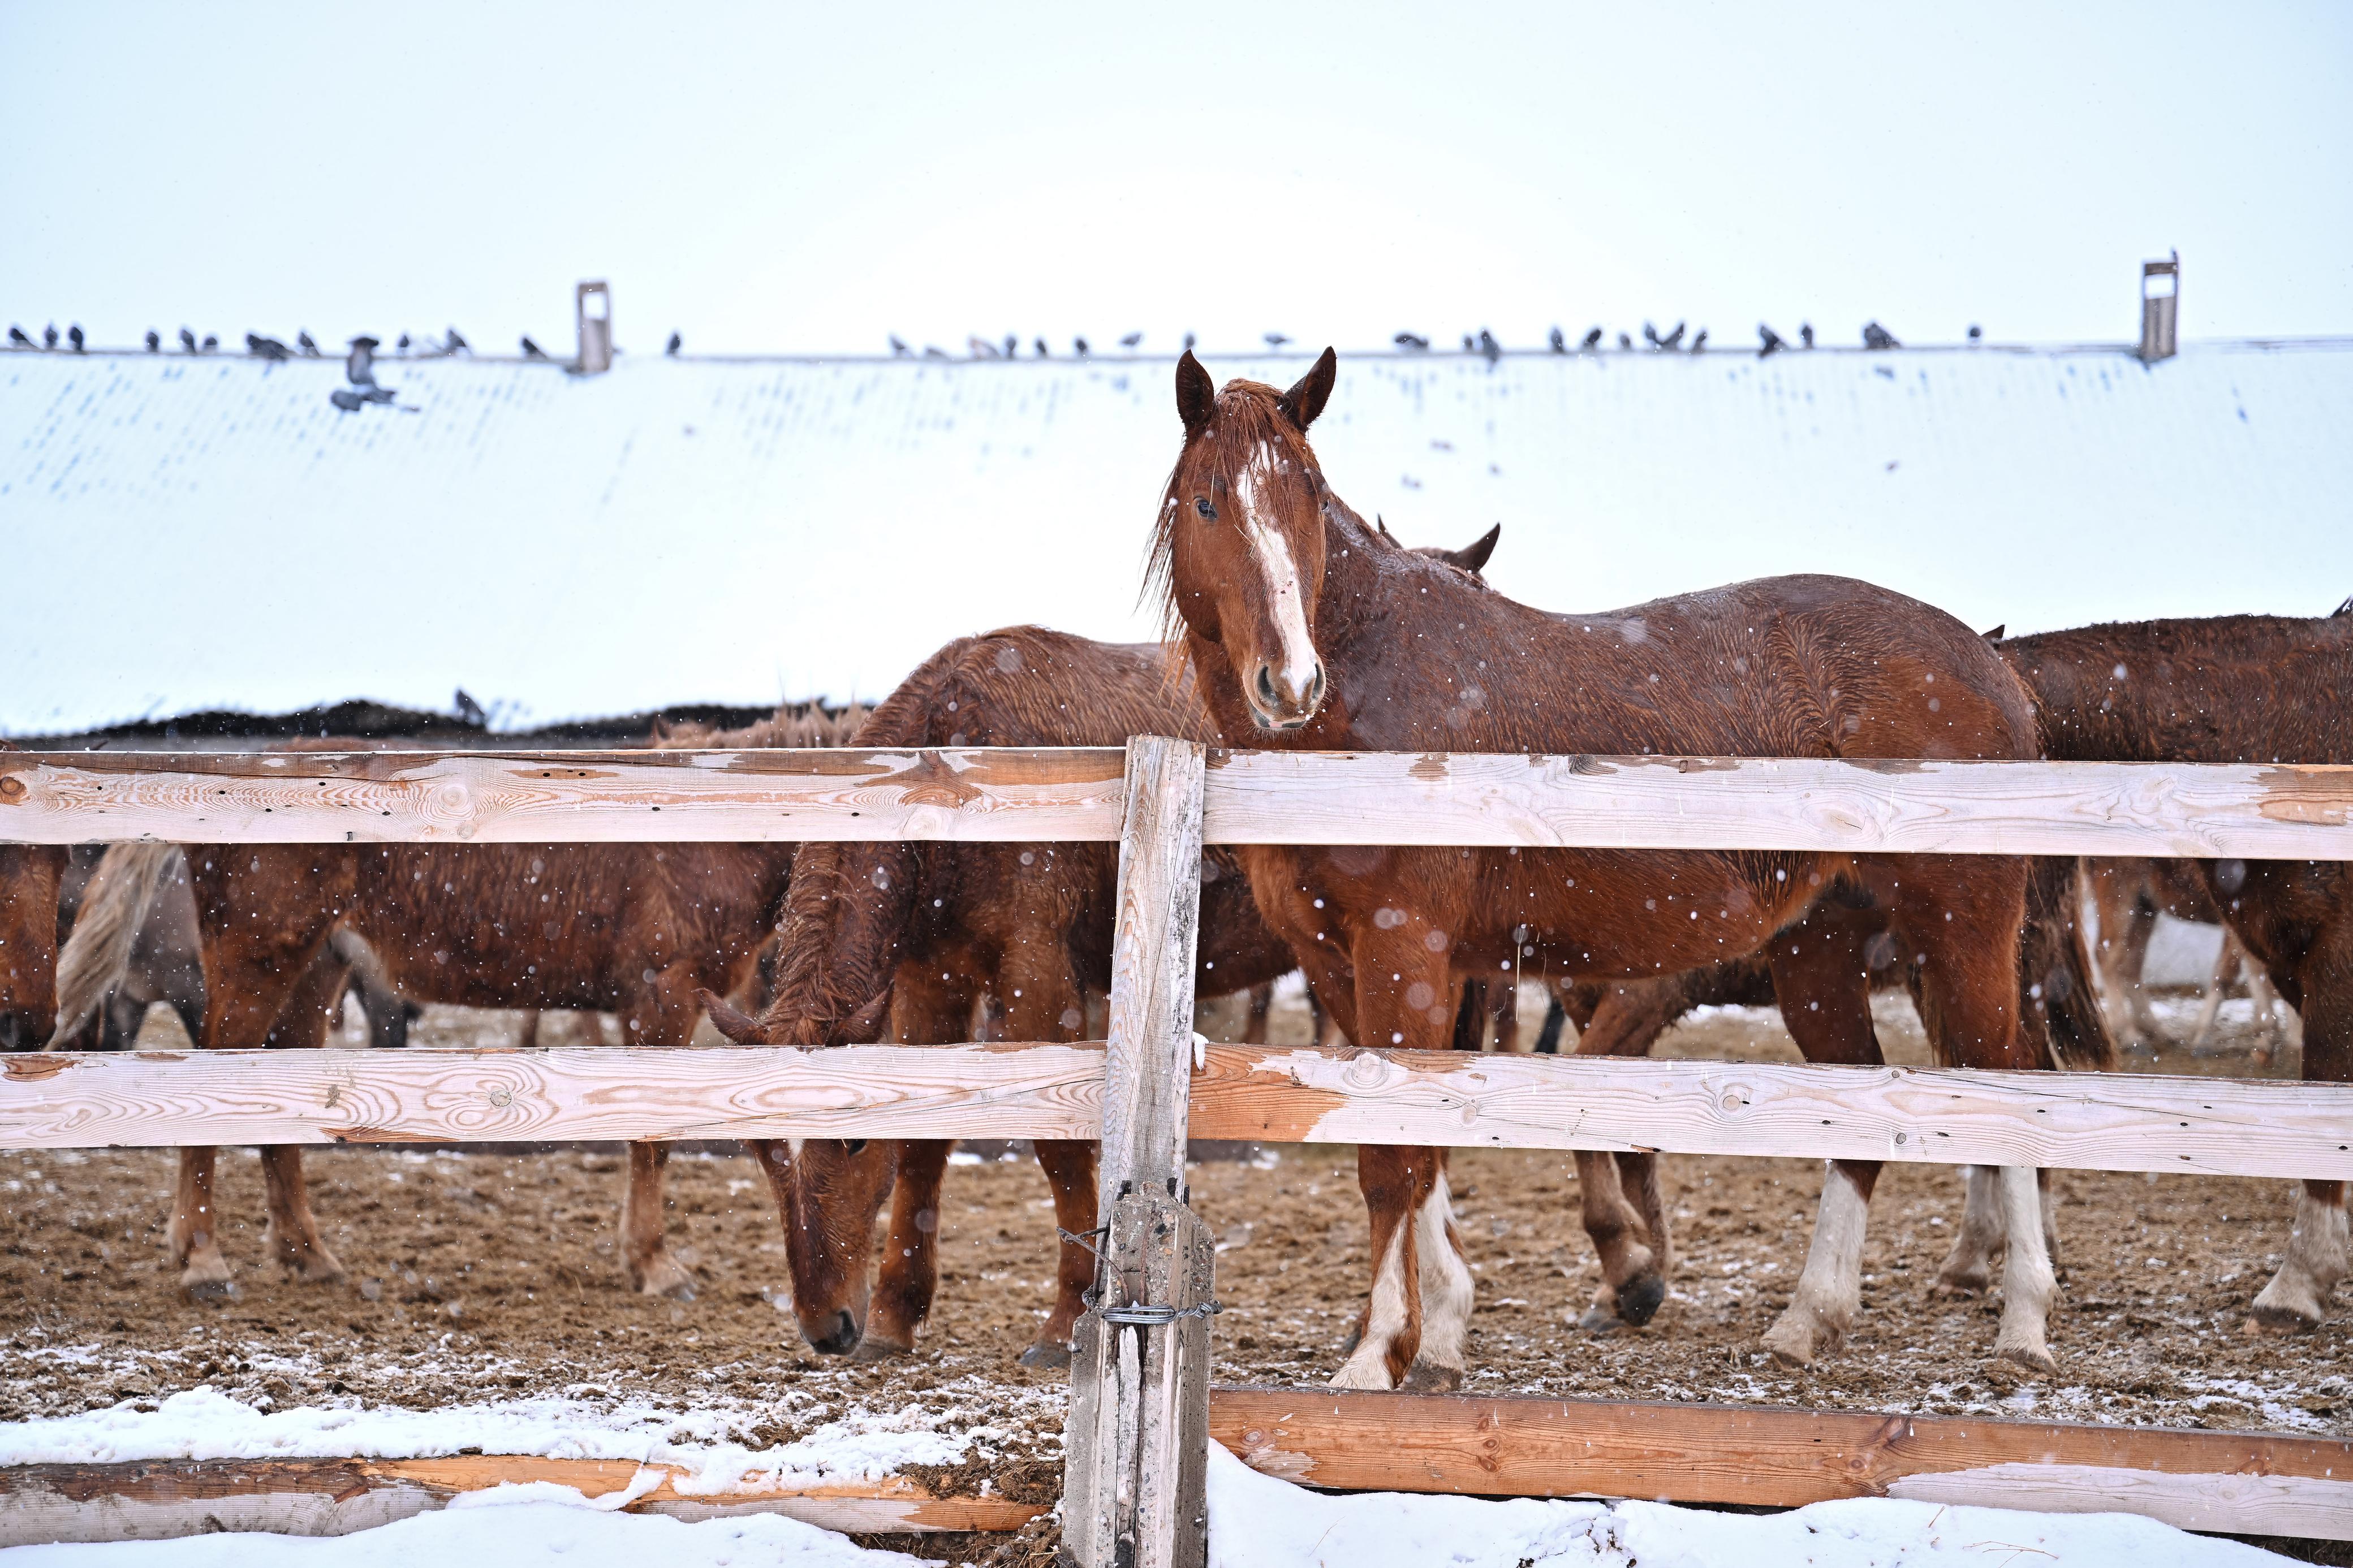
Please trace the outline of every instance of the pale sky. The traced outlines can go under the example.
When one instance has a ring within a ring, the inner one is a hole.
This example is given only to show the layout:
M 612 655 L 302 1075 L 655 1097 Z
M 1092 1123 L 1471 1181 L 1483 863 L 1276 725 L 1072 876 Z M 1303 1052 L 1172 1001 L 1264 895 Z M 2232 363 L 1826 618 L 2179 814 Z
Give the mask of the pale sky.
M 1808 321 L 1841 343 L 1874 317 L 1910 342 L 1954 342 L 1975 321 L 1997 341 L 2123 340 L 2135 334 L 2138 262 L 2181 250 L 2185 338 L 2353 331 L 2353 6 L 2337 5 L 1269 6 L 480 6 L 40 5 L 0 0 L 0 319 L 130 344 L 144 331 L 320 336 L 461 329 L 478 347 L 512 353 L 519 332 L 568 346 L 573 281 L 608 278 L 622 346 L 654 353 L 673 328 L 705 353 L 877 353 L 890 332 L 962 352 L 967 333 L 1107 341 L 1142 330 L 1149 351 L 1193 330 L 1211 350 L 1254 346 L 1264 331 L 1361 349 L 1410 328 L 1449 343 L 1485 325 L 1509 343 L 1535 343 L 1549 327 L 1707 325 L 1720 344 Z

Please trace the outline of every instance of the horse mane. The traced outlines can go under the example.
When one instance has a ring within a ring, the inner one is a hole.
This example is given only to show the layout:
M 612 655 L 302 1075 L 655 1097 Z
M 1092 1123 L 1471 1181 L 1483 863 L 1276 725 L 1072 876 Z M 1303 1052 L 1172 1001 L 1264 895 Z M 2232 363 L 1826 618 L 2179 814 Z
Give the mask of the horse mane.
M 1269 445 L 1293 443 L 1305 458 L 1304 468 L 1320 497 L 1328 494 L 1311 447 L 1282 409 L 1281 389 L 1239 377 L 1227 383 L 1216 396 L 1216 416 L 1203 430 L 1189 433 L 1166 483 L 1148 551 L 1148 560 L 1138 605 L 1156 610 L 1160 641 L 1181 644 L 1187 630 L 1176 603 L 1173 554 L 1177 520 L 1187 512 L 1176 492 L 1178 477 L 1197 443 L 1206 444 L 1223 467 L 1240 466 L 1253 451 Z
M 672 722 L 658 720 L 646 746 L 656 751 L 702 749 L 815 749 L 845 747 L 873 710 L 871 705 L 854 701 L 839 710 L 829 710 L 820 701 L 782 703 L 772 715 L 737 730 L 721 730 L 711 724 L 690 721 Z

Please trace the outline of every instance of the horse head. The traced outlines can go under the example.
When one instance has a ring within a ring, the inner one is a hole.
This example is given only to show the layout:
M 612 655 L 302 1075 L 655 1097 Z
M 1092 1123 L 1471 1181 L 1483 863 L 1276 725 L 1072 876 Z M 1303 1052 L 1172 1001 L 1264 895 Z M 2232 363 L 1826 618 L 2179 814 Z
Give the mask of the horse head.
M 1330 396 L 1337 368 L 1330 349 L 1287 391 L 1238 379 L 1219 391 L 1189 350 L 1177 363 L 1175 392 L 1186 437 L 1158 517 L 1155 572 L 1166 588 L 1170 610 L 1195 639 L 1221 647 L 1235 674 L 1251 719 L 1264 731 L 1291 731 L 1308 724 L 1324 702 L 1329 683 L 1312 633 L 1324 577 L 1324 509 L 1329 494 L 1306 434 Z

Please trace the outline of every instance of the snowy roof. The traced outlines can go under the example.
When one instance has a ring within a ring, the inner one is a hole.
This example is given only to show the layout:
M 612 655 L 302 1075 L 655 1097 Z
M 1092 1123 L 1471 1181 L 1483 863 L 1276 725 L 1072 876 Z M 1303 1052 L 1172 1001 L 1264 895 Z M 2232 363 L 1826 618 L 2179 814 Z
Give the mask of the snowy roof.
M 0 731 L 23 734 L 209 707 L 284 710 L 356 695 L 438 709 L 461 684 L 512 725 L 695 700 L 877 696 L 946 637 L 1025 619 L 1121 639 L 1149 632 L 1135 602 L 1145 539 L 1178 440 L 1167 359 L 987 362 L 624 359 L 601 377 L 513 361 L 378 361 L 399 406 L 336 410 L 341 361 L 0 353 L 0 552 L 9 586 Z M 2012 631 L 2109 618 L 2253 609 L 2325 613 L 2353 589 L 2353 341 L 2195 346 L 2153 367 L 2117 349 L 1858 352 L 1353 356 L 1314 440 L 1338 493 L 1410 542 L 1464 542 L 1500 520 L 1504 538 L 1489 575 L 1504 591 L 1551 608 L 1595 608 L 1775 571 L 1831 570 L 1872 578 Z M 1212 374 L 1289 382 L 1306 359 L 1210 360 Z

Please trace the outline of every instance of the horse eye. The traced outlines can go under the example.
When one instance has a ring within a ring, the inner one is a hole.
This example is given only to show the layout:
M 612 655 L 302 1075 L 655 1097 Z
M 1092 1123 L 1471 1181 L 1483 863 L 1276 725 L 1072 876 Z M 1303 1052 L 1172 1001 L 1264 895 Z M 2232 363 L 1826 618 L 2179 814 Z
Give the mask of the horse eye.
M 867 1146 L 869 1140 L 858 1140 L 847 1141 L 844 1145 L 844 1151 L 846 1154 L 853 1157 L 862 1152 Z
M 1216 509 L 1206 498 L 1197 497 L 1195 504 L 1198 514 L 1205 520 L 1215 521 L 1218 515 Z

